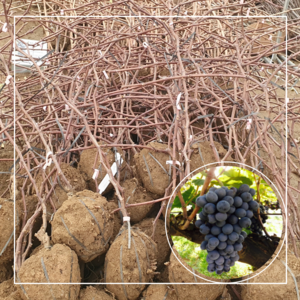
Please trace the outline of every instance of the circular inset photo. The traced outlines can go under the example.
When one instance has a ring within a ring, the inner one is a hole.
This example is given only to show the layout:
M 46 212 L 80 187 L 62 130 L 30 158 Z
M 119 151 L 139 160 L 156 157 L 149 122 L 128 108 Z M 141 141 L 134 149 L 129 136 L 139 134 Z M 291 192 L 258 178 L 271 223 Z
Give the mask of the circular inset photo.
M 225 166 L 221 167 L 213 167 L 197 173 L 180 188 L 174 196 L 169 216 L 171 237 L 175 248 L 183 260 L 197 272 L 213 279 L 235 279 L 255 275 L 254 272 L 264 266 L 271 258 L 278 246 L 284 231 L 282 214 L 279 196 L 274 187 L 260 176 L 246 169 L 234 166 Z

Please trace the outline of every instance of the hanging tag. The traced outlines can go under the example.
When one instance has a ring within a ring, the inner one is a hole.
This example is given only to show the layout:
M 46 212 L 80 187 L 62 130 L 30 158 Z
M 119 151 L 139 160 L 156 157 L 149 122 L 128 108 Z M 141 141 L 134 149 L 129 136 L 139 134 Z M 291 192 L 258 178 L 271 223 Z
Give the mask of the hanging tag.
M 92 178 L 94 181 L 97 177 L 98 179 L 99 171 L 98 169 L 94 169 L 94 173 L 92 177 Z
M 49 156 L 53 154 L 51 151 L 47 153 L 46 158 L 46 162 L 44 166 L 43 167 L 44 171 L 48 166 L 50 166 L 52 162 L 52 158 L 49 159 Z
M 104 76 L 105 74 L 106 79 L 109 79 L 109 77 L 106 72 L 107 71 L 103 71 Z
M 4 23 L 2 29 L 3 32 L 7 32 L 7 23 Z
M 173 164 L 173 162 L 172 160 L 168 160 L 167 162 L 166 160 L 166 164 L 172 165 L 175 164 L 178 164 L 180 166 L 181 165 L 179 161 L 175 161 Z
M 246 126 L 246 130 L 250 130 L 251 128 L 252 119 L 248 119 Z
M 9 74 L 6 78 L 5 83 L 7 85 L 10 83 L 10 79 L 13 77 L 10 75 Z

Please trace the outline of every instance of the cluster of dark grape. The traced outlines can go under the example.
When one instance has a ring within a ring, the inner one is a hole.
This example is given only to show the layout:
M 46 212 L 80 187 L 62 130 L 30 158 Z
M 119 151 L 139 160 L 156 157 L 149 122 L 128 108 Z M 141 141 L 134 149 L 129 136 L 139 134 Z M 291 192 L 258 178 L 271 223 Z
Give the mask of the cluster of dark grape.
M 208 252 L 207 258 L 208 266 L 207 271 L 219 274 L 230 271 L 230 267 L 234 266 L 235 262 L 239 260 L 238 252 L 242 250 L 243 246 L 242 243 L 248 234 L 241 229 L 251 227 L 251 219 L 253 216 L 253 211 L 257 211 L 258 207 L 258 203 L 252 199 L 255 194 L 255 190 L 250 188 L 247 184 L 243 184 L 237 189 L 233 187 L 229 189 L 226 187 L 217 188 L 213 187 L 204 195 L 197 198 L 196 203 L 202 210 L 199 215 L 200 219 L 195 222 L 195 226 L 199 228 L 200 232 L 205 235 L 205 239 L 201 244 L 201 249 Z
M 260 222 L 258 218 L 258 212 L 256 211 L 255 210 L 254 215 L 251 219 L 252 224 L 251 225 L 250 230 L 254 233 L 260 236 L 264 235 L 263 234 L 263 230 Z M 266 206 L 261 205 L 263 204 L 259 204 L 260 212 L 260 216 L 263 224 L 264 223 L 265 223 L 268 218 L 267 213 L 269 208 Z

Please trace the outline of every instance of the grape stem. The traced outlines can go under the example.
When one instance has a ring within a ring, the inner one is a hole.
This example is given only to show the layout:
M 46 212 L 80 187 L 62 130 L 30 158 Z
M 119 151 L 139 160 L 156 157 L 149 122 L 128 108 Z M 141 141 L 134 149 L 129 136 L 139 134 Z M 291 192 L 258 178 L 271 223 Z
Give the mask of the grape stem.
M 187 214 L 186 205 L 183 197 L 180 190 L 179 191 L 177 195 L 181 203 L 182 208 L 183 212 L 183 215 L 184 219 L 187 219 Z
M 215 170 L 215 166 L 208 171 L 207 176 L 204 183 L 200 194 L 201 196 L 205 194 L 208 187 L 211 181 L 215 176 L 214 174 Z M 182 226 L 178 227 L 181 230 L 186 230 L 193 219 L 194 219 L 200 208 L 201 207 L 195 206 L 194 210 L 193 211 L 189 217 L 188 217 L 186 221 Z

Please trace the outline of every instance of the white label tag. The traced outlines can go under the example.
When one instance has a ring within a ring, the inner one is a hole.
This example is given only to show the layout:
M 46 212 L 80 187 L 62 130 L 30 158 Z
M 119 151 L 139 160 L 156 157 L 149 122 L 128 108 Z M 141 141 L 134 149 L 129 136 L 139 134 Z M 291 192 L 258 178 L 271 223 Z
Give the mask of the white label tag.
M 106 72 L 107 71 L 103 71 L 104 76 L 105 74 L 106 79 L 109 79 L 109 77 Z
M 98 169 L 94 169 L 94 173 L 92 177 L 94 181 L 96 178 L 98 178 L 99 172 L 99 170 Z
M 123 160 L 120 154 L 117 152 L 115 156 L 116 160 L 111 167 L 111 169 L 113 176 L 115 176 L 117 172 L 118 165 L 121 165 L 123 161 Z M 107 173 L 101 182 L 98 187 L 99 191 L 99 194 L 101 194 L 105 191 L 107 187 L 110 183 L 109 175 Z
M 123 217 L 123 222 L 130 222 L 130 217 L 126 216 L 128 217 Z
M 181 165 L 179 161 L 175 161 L 174 164 L 172 160 L 168 160 L 167 162 L 166 160 L 166 164 L 171 164 L 169 165 L 178 164 L 180 166 Z
M 7 32 L 7 23 L 4 23 L 3 26 L 2 30 L 3 32 Z

